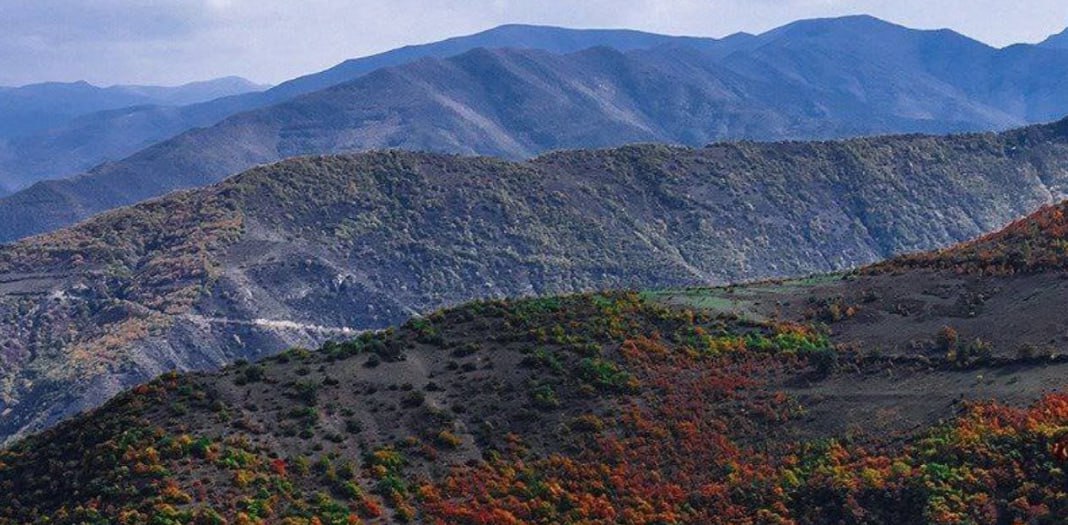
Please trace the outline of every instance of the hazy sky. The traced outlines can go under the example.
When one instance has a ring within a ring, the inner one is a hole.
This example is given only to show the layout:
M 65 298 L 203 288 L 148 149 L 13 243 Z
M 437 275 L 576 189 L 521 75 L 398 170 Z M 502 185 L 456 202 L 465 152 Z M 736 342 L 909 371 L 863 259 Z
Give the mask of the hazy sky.
M 96 84 L 133 83 L 173 84 L 233 74 L 272 83 L 325 68 L 347 59 L 413 43 L 420 43 L 473 32 L 506 23 L 527 23 L 582 27 L 625 27 L 665 33 L 720 37 L 737 31 L 760 32 L 797 19 L 866 13 L 916 28 L 950 28 L 999 47 L 1015 42 L 1036 42 L 1068 26 L 1068 0 L 494 0 L 0 0 L 0 85 L 17 85 L 48 80 L 87 80 Z

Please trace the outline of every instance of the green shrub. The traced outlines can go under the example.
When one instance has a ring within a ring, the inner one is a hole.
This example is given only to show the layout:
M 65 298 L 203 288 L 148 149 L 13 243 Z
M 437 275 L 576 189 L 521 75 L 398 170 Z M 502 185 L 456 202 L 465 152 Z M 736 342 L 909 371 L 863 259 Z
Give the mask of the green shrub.
M 632 381 L 632 375 L 622 370 L 613 362 L 598 358 L 585 358 L 580 363 L 578 369 L 578 376 L 583 380 L 601 389 L 612 390 L 619 390 L 626 389 Z
M 551 409 L 558 408 L 561 404 L 553 388 L 549 385 L 542 385 L 535 388 L 531 393 L 532 400 L 535 407 L 542 409 Z

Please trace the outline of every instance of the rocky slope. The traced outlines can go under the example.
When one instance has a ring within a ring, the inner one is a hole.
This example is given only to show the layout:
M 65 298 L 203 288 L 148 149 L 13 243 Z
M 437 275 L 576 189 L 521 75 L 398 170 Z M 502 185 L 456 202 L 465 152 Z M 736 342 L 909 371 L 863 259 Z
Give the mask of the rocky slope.
M 1068 122 L 1004 133 L 947 137 L 907 136 L 820 143 L 724 144 L 698 149 L 651 146 L 555 153 L 522 164 L 490 159 L 393 152 L 354 156 L 298 159 L 256 169 L 203 190 L 178 194 L 101 216 L 72 228 L 0 248 L 0 350 L 3 361 L 0 430 L 6 437 L 47 426 L 74 412 L 95 406 L 120 390 L 169 369 L 209 369 L 242 358 L 256 358 L 293 345 L 314 346 L 325 340 L 396 323 L 413 315 L 475 298 L 564 293 L 589 289 L 671 287 L 830 271 L 872 262 L 897 253 L 948 245 L 990 231 L 1066 193 L 1068 126 Z
M 1030 265 L 1012 274 L 977 272 L 958 255 L 979 249 L 1014 254 L 1033 241 L 1056 247 L 1068 229 L 1064 203 L 1025 222 L 1034 233 L 1021 239 L 1018 224 L 1005 233 L 941 254 L 922 255 L 928 266 L 911 265 L 917 255 L 843 275 L 738 286 L 478 302 L 412 319 L 402 326 L 324 345 L 319 351 L 293 350 L 258 363 L 242 363 L 213 374 L 166 375 L 123 394 L 100 409 L 0 451 L 0 522 L 311 523 L 682 523 L 735 524 L 1058 523 L 1068 519 L 1065 488 L 1068 397 L 1063 391 L 1068 364 L 1060 337 L 1068 326 L 1059 312 L 1064 307 L 1065 263 Z
M 799 22 L 755 37 L 740 35 L 723 41 L 656 39 L 648 34 L 634 40 L 603 36 L 609 45 L 631 43 L 625 51 L 603 47 L 563 55 L 527 49 L 477 49 L 449 58 L 432 58 L 374 72 L 358 79 L 254 111 L 235 115 L 207 129 L 194 130 L 73 179 L 43 183 L 0 200 L 0 240 L 11 240 L 65 226 L 101 211 L 189 187 L 205 185 L 253 166 L 291 156 L 392 148 L 489 155 L 518 159 L 561 148 L 607 147 L 640 141 L 700 145 L 719 139 L 811 139 L 887 133 L 995 130 L 1059 118 L 1068 110 L 1068 94 L 1060 83 L 1068 73 L 1068 52 L 1025 45 L 999 51 L 949 31 L 915 31 L 867 17 Z M 542 46 L 559 39 L 559 49 L 596 42 L 602 35 L 567 38 L 542 29 L 545 36 L 530 41 Z M 51 162 L 53 148 L 34 152 L 35 157 Z M 89 128 L 84 136 L 107 136 L 97 128 Z M 503 45 L 510 41 L 505 36 L 485 41 Z

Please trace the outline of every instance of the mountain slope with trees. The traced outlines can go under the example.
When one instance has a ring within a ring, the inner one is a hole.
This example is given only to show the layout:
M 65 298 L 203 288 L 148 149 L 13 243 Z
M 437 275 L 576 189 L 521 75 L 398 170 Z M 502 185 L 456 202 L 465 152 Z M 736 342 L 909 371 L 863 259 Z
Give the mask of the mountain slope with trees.
M 298 159 L 255 169 L 205 189 L 181 193 L 102 215 L 75 227 L 0 248 L 0 389 L 0 430 L 7 437 L 48 426 L 74 412 L 94 407 L 124 388 L 170 369 L 209 369 L 242 358 L 257 358 L 293 345 L 315 346 L 327 339 L 401 322 L 409 316 L 477 298 L 554 294 L 605 288 L 656 288 L 721 283 L 840 270 L 905 252 L 949 245 L 991 231 L 1047 203 L 1068 196 L 1068 121 L 1003 133 L 944 137 L 906 136 L 817 143 L 723 144 L 696 149 L 652 145 L 550 154 L 527 162 L 396 152 Z
M 1058 523 L 1067 519 L 1068 399 L 1062 388 L 1068 360 L 1051 345 L 1032 346 L 1031 342 L 1064 334 L 1065 318 L 1042 319 L 1041 312 L 1063 308 L 1064 266 L 1035 268 L 1031 273 L 987 275 L 954 269 L 955 251 L 924 256 L 944 264 L 707 289 L 693 288 L 642 293 L 624 292 L 477 302 L 411 319 L 405 325 L 325 344 L 316 351 L 295 349 L 257 363 L 242 362 L 216 373 L 168 374 L 126 392 L 100 409 L 0 450 L 0 523 L 75 523 L 101 521 L 175 523 L 491 523 L 938 524 Z M 1037 241 L 1054 246 L 1068 228 L 1064 203 L 1028 220 Z M 1015 229 L 964 248 L 1010 253 L 1024 246 Z M 899 329 L 933 323 L 943 326 L 918 338 Z M 1025 334 L 1028 339 L 1006 340 L 1006 332 Z M 972 311 L 943 308 L 964 302 Z

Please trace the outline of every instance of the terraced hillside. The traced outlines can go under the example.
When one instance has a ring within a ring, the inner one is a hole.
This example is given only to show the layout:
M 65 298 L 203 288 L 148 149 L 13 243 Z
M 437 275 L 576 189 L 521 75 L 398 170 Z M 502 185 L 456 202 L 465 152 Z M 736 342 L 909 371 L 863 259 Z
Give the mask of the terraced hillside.
M 997 236 L 948 252 L 921 257 L 933 263 L 918 268 L 915 256 L 848 274 L 729 287 L 484 301 L 413 318 L 402 326 L 323 345 L 318 351 L 293 350 L 257 363 L 242 362 L 217 373 L 168 374 L 123 394 L 100 409 L 0 451 L 0 522 L 305 523 L 871 523 L 1059 523 L 1068 518 L 1064 464 L 1068 461 L 1068 397 L 1062 391 L 1068 366 L 1062 339 L 1068 321 L 1042 312 L 1064 309 L 1063 267 L 1043 264 L 1012 273 L 970 271 L 954 257 L 980 246 L 1008 254 L 1035 243 L 1056 246 L 1064 241 L 1066 205 L 1061 204 Z M 1016 234 L 1022 224 L 1032 231 L 1025 240 Z
M 599 289 L 679 287 L 842 270 L 902 252 L 948 245 L 990 231 L 1065 193 L 1067 122 L 1006 133 L 948 137 L 909 136 L 822 143 L 722 144 L 700 149 L 641 146 L 602 151 L 561 152 L 520 164 L 490 159 L 404 153 L 301 159 L 256 169 L 207 189 L 179 194 L 98 217 L 73 228 L 0 248 L 0 435 L 5 437 L 43 428 L 75 412 L 96 406 L 121 390 L 169 370 L 209 370 L 240 358 L 255 359 L 297 344 L 313 348 L 325 340 L 401 322 L 412 315 L 479 298 L 557 294 Z

